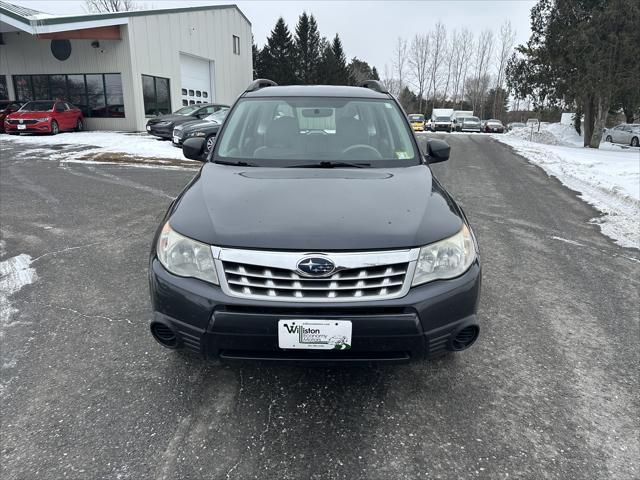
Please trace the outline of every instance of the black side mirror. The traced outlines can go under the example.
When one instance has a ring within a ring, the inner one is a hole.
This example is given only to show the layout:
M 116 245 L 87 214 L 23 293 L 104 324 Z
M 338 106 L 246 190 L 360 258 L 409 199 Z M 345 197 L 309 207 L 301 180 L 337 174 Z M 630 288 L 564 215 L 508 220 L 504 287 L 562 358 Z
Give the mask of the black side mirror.
M 450 147 L 448 143 L 442 140 L 432 139 L 427 142 L 427 155 L 426 155 L 428 163 L 436 163 L 445 161 L 449 159 L 450 153 Z
M 200 137 L 195 138 L 190 138 L 184 141 L 182 146 L 183 154 L 185 157 L 192 160 L 205 161 L 206 157 L 205 150 L 205 139 Z

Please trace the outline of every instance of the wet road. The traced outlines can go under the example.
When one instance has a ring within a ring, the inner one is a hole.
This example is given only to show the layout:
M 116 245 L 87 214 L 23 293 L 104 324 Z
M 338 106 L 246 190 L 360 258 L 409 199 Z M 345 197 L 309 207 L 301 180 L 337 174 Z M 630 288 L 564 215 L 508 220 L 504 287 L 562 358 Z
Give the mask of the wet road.
M 147 258 L 152 234 L 169 202 L 194 175 L 194 171 L 103 165 L 59 164 L 40 153 L 3 143 L 0 158 L 0 262 L 22 255 L 30 255 L 31 283 L 18 290 L 3 279 L 1 338 L 2 386 L 1 478 L 6 479 L 239 479 L 594 478 L 632 479 L 640 476 L 638 374 L 639 368 L 639 253 L 616 246 L 588 221 L 598 213 L 557 182 L 496 141 L 480 135 L 451 135 L 452 159 L 432 169 L 463 206 L 479 238 L 484 272 L 480 314 L 481 338 L 471 350 L 431 362 L 392 367 L 338 369 L 220 365 L 160 348 L 148 334 L 149 307 L 146 278 Z

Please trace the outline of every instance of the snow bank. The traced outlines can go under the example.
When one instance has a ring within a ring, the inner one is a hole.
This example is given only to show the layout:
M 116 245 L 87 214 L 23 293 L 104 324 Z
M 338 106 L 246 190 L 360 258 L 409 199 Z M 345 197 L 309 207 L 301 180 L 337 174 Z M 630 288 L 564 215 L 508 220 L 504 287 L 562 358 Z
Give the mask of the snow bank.
M 4 135 L 0 138 L 5 141 L 23 144 L 33 147 L 37 147 L 68 146 L 77 146 L 79 149 L 65 149 L 57 159 L 76 160 L 100 153 L 120 153 L 138 157 L 185 160 L 181 149 L 174 147 L 170 141 L 163 141 L 145 133 L 133 133 L 98 131 L 87 131 L 83 132 L 75 132 L 61 133 L 55 136 L 25 135 L 14 136 L 10 135 Z
M 504 135 L 493 135 L 494 138 L 512 147 L 531 162 L 543 168 L 547 173 L 556 177 L 564 184 L 581 193 L 581 198 L 601 211 L 605 215 L 592 221 L 599 224 L 603 233 L 613 239 L 621 246 L 640 248 L 640 149 L 603 143 L 600 149 L 582 148 L 582 139 L 572 126 L 557 124 L 541 125 L 540 132 L 533 132 L 533 141 L 529 141 L 530 129 L 517 129 Z

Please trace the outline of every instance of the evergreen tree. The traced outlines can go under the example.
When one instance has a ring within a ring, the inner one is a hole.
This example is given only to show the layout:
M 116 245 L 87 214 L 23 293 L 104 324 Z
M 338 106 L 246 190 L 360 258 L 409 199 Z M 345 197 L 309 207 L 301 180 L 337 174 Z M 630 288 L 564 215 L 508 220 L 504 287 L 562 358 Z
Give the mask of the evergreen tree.
M 377 80 L 379 81 L 380 79 L 378 72 L 375 66 L 372 69 L 372 79 Z
M 539 0 L 531 12 L 531 26 L 532 34 L 527 44 L 518 47 L 507 68 L 507 84 L 518 98 L 531 97 L 537 108 L 557 104 L 574 105 L 585 114 L 584 131 L 584 145 L 598 149 L 608 111 L 629 87 L 638 90 L 638 79 L 640 75 L 640 62 L 628 60 L 637 55 L 637 48 L 640 43 L 640 29 L 637 24 L 640 13 L 640 3 L 636 0 Z
M 294 43 L 296 67 L 296 76 L 299 83 L 304 84 L 311 84 L 318 83 L 318 73 L 320 62 L 320 37 L 315 19 L 313 15 L 309 16 L 304 11 L 298 21 Z
M 252 50 L 253 72 L 253 79 L 262 78 L 263 72 L 262 65 L 261 52 L 258 48 L 256 44 L 252 42 Z
M 353 84 L 350 73 L 347 67 L 346 59 L 340 38 L 338 34 L 336 34 L 331 44 L 331 49 L 333 53 L 333 57 L 335 58 L 335 68 L 333 76 L 333 84 L 340 85 L 349 85 Z
M 318 83 L 328 85 L 335 84 L 333 78 L 333 73 L 336 69 L 336 61 L 330 43 L 323 37 L 320 43 L 320 47 L 321 55 L 317 79 Z
M 292 38 L 288 28 L 282 17 L 280 17 L 270 35 L 264 48 L 259 56 L 262 70 L 263 76 L 272 80 L 281 85 L 296 84 L 294 49 Z

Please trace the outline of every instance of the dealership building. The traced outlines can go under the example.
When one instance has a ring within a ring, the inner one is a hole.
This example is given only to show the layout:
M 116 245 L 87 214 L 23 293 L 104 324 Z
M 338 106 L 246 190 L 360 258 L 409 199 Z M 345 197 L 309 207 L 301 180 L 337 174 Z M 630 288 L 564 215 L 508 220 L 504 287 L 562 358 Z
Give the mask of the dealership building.
M 67 16 L 49 14 L 0 1 L 0 98 L 22 101 L 48 99 L 64 99 L 84 110 L 86 128 L 97 130 L 143 131 L 148 117 L 173 111 L 185 105 L 214 102 L 230 104 L 252 80 L 252 44 L 251 23 L 236 5 L 226 5 Z

